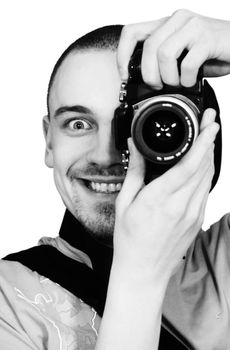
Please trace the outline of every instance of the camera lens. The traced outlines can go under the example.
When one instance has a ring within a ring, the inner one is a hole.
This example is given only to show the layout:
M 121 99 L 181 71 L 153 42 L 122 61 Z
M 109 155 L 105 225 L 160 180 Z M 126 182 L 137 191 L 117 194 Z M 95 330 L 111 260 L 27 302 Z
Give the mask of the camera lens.
M 180 95 L 163 95 L 154 97 L 142 102 L 140 108 L 135 105 L 136 110 L 132 124 L 131 133 L 137 148 L 143 156 L 153 162 L 160 163 L 169 163 L 178 160 L 182 155 L 188 151 L 198 134 L 198 111 L 197 107 L 193 105 L 192 101 Z
M 150 111 L 150 113 L 143 124 L 142 135 L 143 133 L 143 138 L 149 148 L 155 150 L 155 152 L 162 153 L 164 154 L 173 152 L 178 149 L 183 142 L 184 138 L 187 134 L 185 125 L 179 115 L 173 111 L 164 109 L 165 110 L 159 110 L 154 112 Z

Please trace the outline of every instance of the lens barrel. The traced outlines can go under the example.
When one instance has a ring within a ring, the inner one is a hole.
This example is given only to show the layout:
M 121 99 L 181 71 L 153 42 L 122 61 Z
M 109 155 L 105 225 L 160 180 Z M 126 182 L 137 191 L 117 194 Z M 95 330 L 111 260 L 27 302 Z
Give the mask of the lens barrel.
M 144 157 L 152 162 L 164 164 L 174 162 L 183 156 L 191 147 L 198 135 L 199 127 L 198 116 L 200 112 L 196 105 L 188 98 L 182 95 L 176 94 L 169 95 L 160 95 L 149 98 L 134 105 L 134 115 L 131 127 L 131 134 L 137 148 Z

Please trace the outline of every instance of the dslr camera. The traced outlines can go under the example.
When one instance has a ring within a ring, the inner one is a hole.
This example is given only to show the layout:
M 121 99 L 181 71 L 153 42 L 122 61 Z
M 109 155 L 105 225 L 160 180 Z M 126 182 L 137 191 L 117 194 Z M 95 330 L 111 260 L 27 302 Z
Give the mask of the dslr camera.
M 196 83 L 193 87 L 186 88 L 181 86 L 177 87 L 166 85 L 160 90 L 156 90 L 144 83 L 141 73 L 142 44 L 138 44 L 133 54 L 129 63 L 129 76 L 128 81 L 121 84 L 120 95 L 120 105 L 115 111 L 113 127 L 114 131 L 116 148 L 122 153 L 122 161 L 126 170 L 128 166 L 128 153 L 127 139 L 131 136 L 135 145 L 146 161 L 146 167 L 145 184 L 162 174 L 179 161 L 189 150 L 195 141 L 199 134 L 201 120 L 204 110 L 210 107 L 216 110 L 216 121 L 220 126 L 220 113 L 218 103 L 214 91 L 207 81 L 203 77 L 202 66 L 199 71 Z M 221 162 L 221 127 L 216 137 L 214 154 L 215 172 L 212 182 L 211 190 L 215 185 L 219 177 Z M 180 63 L 188 51 L 184 51 L 178 60 L 178 68 L 180 74 Z

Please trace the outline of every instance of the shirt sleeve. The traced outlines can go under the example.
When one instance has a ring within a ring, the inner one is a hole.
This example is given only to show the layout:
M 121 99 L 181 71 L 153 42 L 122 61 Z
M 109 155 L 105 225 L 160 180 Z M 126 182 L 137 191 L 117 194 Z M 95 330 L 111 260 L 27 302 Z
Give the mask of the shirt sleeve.
M 177 329 L 193 344 L 196 349 L 209 350 L 224 350 L 230 348 L 230 253 L 230 215 L 226 214 L 220 221 L 211 226 L 209 230 L 200 232 L 188 251 L 184 260 L 182 260 L 177 272 L 172 277 L 168 286 L 165 299 L 163 312 L 165 316 L 171 323 Z
M 20 350 L 28 350 L 37 349 L 31 343 L 26 335 L 21 332 L 12 325 L 12 320 L 9 320 L 8 317 L 1 312 L 0 319 L 0 337 L 1 349 L 4 350 L 11 350 L 15 349 Z

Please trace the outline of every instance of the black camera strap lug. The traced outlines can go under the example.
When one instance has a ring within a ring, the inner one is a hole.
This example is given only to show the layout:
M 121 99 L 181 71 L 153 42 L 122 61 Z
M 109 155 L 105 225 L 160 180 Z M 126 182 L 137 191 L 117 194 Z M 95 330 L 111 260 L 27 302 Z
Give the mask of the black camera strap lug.
M 128 108 L 129 107 L 127 101 L 126 102 L 127 96 L 127 83 L 126 81 L 122 81 L 120 89 L 119 98 L 120 106 L 120 110 L 122 110 L 125 115 L 126 113 L 126 111 Z M 127 172 L 129 163 L 129 151 L 126 149 L 125 149 L 121 151 L 121 159 L 124 170 Z
M 121 84 L 119 96 L 119 100 L 122 104 L 123 103 L 126 101 L 127 93 L 127 82 L 123 81 Z
M 121 154 L 122 160 L 122 164 L 125 171 L 129 170 L 128 169 L 129 161 L 129 154 L 130 154 L 128 150 L 123 150 Z

